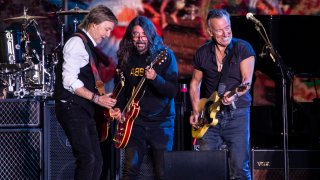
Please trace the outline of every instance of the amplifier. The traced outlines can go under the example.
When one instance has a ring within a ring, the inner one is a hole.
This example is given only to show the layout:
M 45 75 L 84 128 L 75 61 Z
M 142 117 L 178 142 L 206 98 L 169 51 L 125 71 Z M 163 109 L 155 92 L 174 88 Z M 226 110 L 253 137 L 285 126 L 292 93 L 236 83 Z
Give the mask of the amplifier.
M 55 114 L 55 106 L 54 101 L 47 101 L 44 105 L 44 172 L 45 180 L 55 180 L 74 179 L 75 162 L 75 158 L 73 156 L 71 147 L 70 143 L 67 138 L 64 131 L 57 120 Z
M 215 150 L 217 151 L 179 151 L 165 152 L 164 156 L 165 166 L 165 180 L 174 180 L 178 179 L 189 180 L 201 179 L 202 180 L 224 180 L 228 179 L 228 170 L 227 151 Z
M 254 180 L 278 180 L 276 179 L 283 180 L 284 178 L 284 154 L 283 150 L 277 149 L 252 149 L 252 176 Z M 320 150 L 288 150 L 289 160 L 289 180 L 299 180 L 303 179 L 310 180 L 320 180 Z
M 0 180 L 17 179 L 43 179 L 42 173 L 42 165 L 43 164 L 42 157 L 43 150 L 42 137 L 42 129 L 0 129 Z
M 40 121 L 41 117 L 40 108 L 40 101 L 27 99 L 3 99 L 5 100 L 0 100 L 0 128 L 2 127 L 6 128 L 13 127 L 40 127 Z

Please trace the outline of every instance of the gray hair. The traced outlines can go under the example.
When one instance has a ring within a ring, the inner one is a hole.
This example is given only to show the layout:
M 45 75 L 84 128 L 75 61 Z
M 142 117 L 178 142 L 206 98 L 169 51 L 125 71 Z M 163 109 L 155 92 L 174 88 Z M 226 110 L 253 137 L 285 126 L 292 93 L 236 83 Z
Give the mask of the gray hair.
M 99 24 L 105 21 L 109 21 L 114 23 L 115 24 L 119 23 L 116 17 L 112 11 L 107 7 L 103 5 L 99 5 L 90 10 L 89 14 L 85 16 L 85 17 L 79 26 L 79 28 L 84 28 L 82 29 L 88 30 L 89 26 L 92 24 Z
M 230 15 L 226 10 L 222 9 L 213 9 L 209 11 L 206 19 L 207 21 L 208 26 L 209 24 L 209 20 L 213 18 L 221 18 L 225 16 L 229 21 L 230 23 Z

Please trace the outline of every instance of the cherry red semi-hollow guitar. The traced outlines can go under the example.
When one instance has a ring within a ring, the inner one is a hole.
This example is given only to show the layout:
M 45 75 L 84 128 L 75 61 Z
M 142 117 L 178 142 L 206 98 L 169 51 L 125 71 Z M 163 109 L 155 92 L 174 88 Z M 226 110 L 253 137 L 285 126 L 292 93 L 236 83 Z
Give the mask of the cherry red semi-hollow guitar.
M 140 91 L 146 79 L 145 77 L 142 77 L 139 83 L 136 88 L 133 89 L 132 95 L 126 105 L 122 112 L 122 116 L 124 117 L 124 121 L 123 123 L 117 122 L 117 126 L 114 138 L 115 146 L 117 148 L 125 148 L 130 138 L 133 124 L 139 113 L 140 109 L 139 102 L 137 99 L 137 95 Z M 157 56 L 151 63 L 149 67 L 150 68 L 152 68 L 155 64 L 159 65 L 165 61 L 167 54 L 167 49 L 162 50 Z

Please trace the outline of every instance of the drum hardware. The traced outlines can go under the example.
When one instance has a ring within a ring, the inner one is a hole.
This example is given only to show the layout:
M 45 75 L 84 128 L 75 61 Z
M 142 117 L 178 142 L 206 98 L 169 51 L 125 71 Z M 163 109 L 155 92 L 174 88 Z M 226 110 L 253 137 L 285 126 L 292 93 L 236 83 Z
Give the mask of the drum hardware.
M 87 10 L 80 9 L 77 5 L 72 9 L 64 11 L 60 10 L 61 11 L 52 12 L 48 13 L 49 16 L 58 15 L 84 15 L 89 13 L 89 11 Z
M 7 91 L 12 97 L 21 98 L 36 96 L 40 96 L 46 98 L 53 95 L 53 86 L 51 82 L 53 78 L 50 69 L 46 66 L 46 62 L 45 53 L 46 43 L 43 39 L 39 30 L 39 26 L 36 19 L 42 19 L 47 17 L 35 16 L 27 16 L 27 9 L 24 9 L 24 15 L 22 16 L 10 18 L 5 19 L 4 21 L 22 21 L 22 26 L 21 26 L 23 38 L 24 42 L 18 45 L 24 46 L 20 48 L 25 52 L 23 55 L 23 63 L 18 63 L 18 61 L 6 62 L 0 62 L 0 75 L 4 77 L 7 82 Z M 27 31 L 30 26 L 34 27 L 36 34 L 40 41 L 41 48 L 41 52 L 37 53 L 36 49 L 31 48 L 30 45 L 29 35 Z
M 17 97 L 21 99 L 31 94 L 30 93 L 30 92 L 23 88 L 18 89 L 20 90 L 14 92 L 14 96 Z
M 25 15 L 20 16 L 16 17 L 15 17 L 4 19 L 2 20 L 6 22 L 7 21 L 28 21 L 36 19 L 44 19 L 48 17 L 42 16 L 30 16 L 25 14 Z
M 0 61 L 1 59 L 0 63 L 6 63 L 10 64 L 21 63 L 22 61 L 22 54 L 21 41 L 24 40 L 23 35 L 24 34 L 20 31 L 18 30 L 8 29 L 3 32 L 1 32 L 0 55 L 1 53 Z
M 51 61 L 47 62 L 48 58 L 45 53 L 46 43 L 43 39 L 39 30 L 38 19 L 45 19 L 45 16 L 35 16 L 27 15 L 27 9 L 25 8 L 22 16 L 8 18 L 2 20 L 6 22 L 22 22 L 22 25 L 18 35 L 13 34 L 15 31 L 8 31 L 8 37 L 20 36 L 20 38 L 9 39 L 12 41 L 16 39 L 22 40 L 17 43 L 12 43 L 8 49 L 17 49 L 22 56 L 11 61 L 2 61 L 3 58 L 0 58 L 0 76 L 3 76 L 6 81 L 6 88 L 8 93 L 12 96 L 18 98 L 22 98 L 36 96 L 40 96 L 44 98 L 52 96 L 54 91 L 55 77 L 55 68 L 58 62 L 59 54 L 64 44 L 64 32 L 65 24 L 60 19 L 61 16 L 66 15 L 84 15 L 90 12 L 76 7 L 66 11 L 59 11 L 50 13 L 47 15 L 55 15 L 59 18 L 61 33 L 61 41 L 50 55 L 51 55 Z M 39 37 L 41 49 L 38 50 L 34 49 L 30 46 L 29 33 L 28 29 L 30 26 L 34 27 L 37 37 Z M 75 31 L 79 21 L 76 17 L 73 22 Z M 3 44 L 2 40 L 0 45 Z M 0 54 L 7 54 L 3 53 Z
M 49 12 L 48 15 L 49 16 L 58 16 L 58 20 L 60 25 L 60 36 L 61 40 L 59 45 L 58 43 L 58 47 L 60 45 L 62 48 L 64 44 L 64 31 L 65 23 L 61 20 L 60 16 L 67 15 L 84 15 L 90 13 L 88 12 L 90 11 L 81 9 L 76 5 L 73 9 L 68 10 L 64 11 L 61 10 L 53 12 Z M 73 26 L 74 24 L 73 31 L 75 32 L 77 28 L 78 23 L 79 25 L 79 20 L 75 17 L 73 21 Z
M 0 64 L 0 73 L 3 74 L 8 74 L 17 72 L 24 69 L 28 67 L 30 65 L 27 63 L 18 63 L 14 64 Z
M 8 80 L 8 82 L 7 86 L 8 84 L 8 89 L 7 89 L 9 93 L 12 92 L 14 92 L 14 88 L 15 86 L 13 82 L 13 80 L 9 75 Z
M 32 53 L 39 62 L 38 64 L 34 65 L 35 69 L 35 73 L 32 79 L 37 81 L 36 85 L 37 84 L 41 84 L 42 86 L 41 94 L 42 93 L 46 93 L 45 84 L 45 75 L 48 74 L 45 68 L 45 56 L 46 42 L 42 39 L 41 34 L 39 30 L 38 23 L 35 21 L 37 20 L 33 20 L 34 23 L 32 23 L 36 31 L 36 33 L 40 40 L 41 48 L 41 60 L 40 57 L 34 48 L 31 51 Z
M 7 88 L 7 83 L 4 79 L 0 78 L 0 99 L 6 99 L 7 91 L 6 86 Z
M 27 15 L 27 13 L 28 9 L 24 7 L 24 11 L 22 16 L 20 16 L 9 18 L 3 19 L 4 22 L 9 21 L 20 21 L 27 22 L 31 20 L 38 19 L 44 19 L 48 17 L 44 16 L 31 16 Z
M 77 27 L 79 23 L 79 20 L 76 18 L 74 18 L 73 23 L 74 26 L 73 31 L 76 32 L 77 31 Z

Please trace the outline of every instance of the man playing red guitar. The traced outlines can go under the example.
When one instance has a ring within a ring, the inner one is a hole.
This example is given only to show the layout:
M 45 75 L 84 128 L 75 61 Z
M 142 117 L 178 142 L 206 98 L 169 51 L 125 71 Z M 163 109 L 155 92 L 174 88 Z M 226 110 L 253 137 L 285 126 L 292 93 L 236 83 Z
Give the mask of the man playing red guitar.
M 174 98 L 178 90 L 178 70 L 176 60 L 172 51 L 164 46 L 162 39 L 156 32 L 155 28 L 151 21 L 147 18 L 142 16 L 138 16 L 131 21 L 121 42 L 118 52 L 119 66 L 126 79 L 124 88 L 119 96 L 116 107 L 120 107 L 122 111 L 122 124 L 118 122 L 118 128 L 114 139 L 115 143 L 118 148 L 125 148 L 125 156 L 123 174 L 122 180 L 131 179 L 138 179 L 139 172 L 143 158 L 146 153 L 149 145 L 151 147 L 152 155 L 152 159 L 154 163 L 156 179 L 164 179 L 163 156 L 165 151 L 171 151 L 173 146 L 174 123 L 175 115 L 175 105 Z

